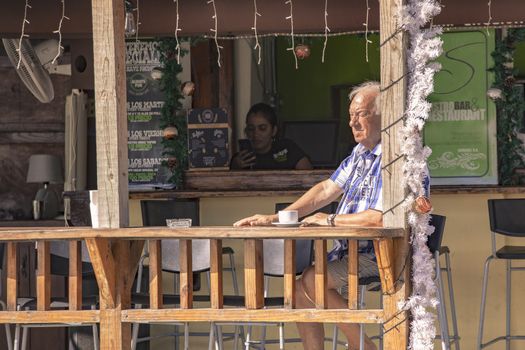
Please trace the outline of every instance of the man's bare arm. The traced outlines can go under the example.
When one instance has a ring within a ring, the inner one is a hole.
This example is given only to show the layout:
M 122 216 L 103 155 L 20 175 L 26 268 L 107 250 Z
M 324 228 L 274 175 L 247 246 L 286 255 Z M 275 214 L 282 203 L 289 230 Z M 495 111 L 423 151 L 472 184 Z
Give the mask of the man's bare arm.
M 382 227 L 382 212 L 377 210 L 372 209 L 368 209 L 359 213 L 347 214 L 339 214 L 335 216 L 334 221 L 334 226 L 349 226 L 372 227 Z M 305 218 L 302 222 L 308 225 L 319 225 L 323 226 L 328 225 L 328 219 L 327 221 L 328 214 L 322 213 L 315 213 L 317 214 Z
M 298 210 L 299 217 L 303 217 L 324 206 L 336 199 L 342 194 L 342 189 L 331 180 L 327 179 L 315 185 L 296 201 L 286 208 L 289 210 Z M 252 216 L 242 219 L 234 223 L 234 226 L 251 226 L 270 225 L 272 221 L 277 221 L 277 214 L 269 215 L 265 215 L 257 214 Z

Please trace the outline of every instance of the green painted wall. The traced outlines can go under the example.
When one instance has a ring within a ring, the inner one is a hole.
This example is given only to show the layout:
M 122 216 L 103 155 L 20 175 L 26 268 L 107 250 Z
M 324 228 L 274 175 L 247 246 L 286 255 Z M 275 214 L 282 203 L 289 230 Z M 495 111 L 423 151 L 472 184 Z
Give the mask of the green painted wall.
M 324 39 L 308 40 L 311 48 L 311 57 L 299 61 L 299 68 L 295 70 L 295 62 L 292 52 L 287 50 L 290 45 L 290 38 L 278 38 L 277 43 L 277 89 L 281 102 L 279 114 L 282 120 L 308 120 L 333 118 L 333 113 L 331 105 L 331 85 L 354 84 L 367 80 L 379 80 L 379 58 L 378 35 L 370 35 L 371 44 L 369 46 L 369 63 L 365 59 L 365 37 L 355 35 L 329 38 L 324 63 L 321 62 Z

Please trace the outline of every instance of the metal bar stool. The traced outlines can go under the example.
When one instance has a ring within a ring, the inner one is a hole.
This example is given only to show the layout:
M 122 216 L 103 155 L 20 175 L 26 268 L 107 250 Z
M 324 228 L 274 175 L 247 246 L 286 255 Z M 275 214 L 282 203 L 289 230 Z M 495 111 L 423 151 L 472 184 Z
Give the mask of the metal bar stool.
M 510 327 L 511 315 L 511 274 L 515 271 L 524 271 L 525 267 L 512 267 L 512 260 L 516 260 L 525 259 L 525 246 L 505 245 L 496 251 L 496 234 L 512 237 L 525 237 L 525 220 L 523 216 L 525 212 L 525 198 L 520 199 L 494 199 L 488 200 L 489 215 L 491 232 L 492 249 L 492 253 L 486 260 L 484 268 L 480 314 L 479 329 L 477 343 L 477 349 L 479 350 L 504 339 L 506 343 L 506 349 L 510 350 L 511 340 L 525 340 L 525 335 L 511 335 Z M 483 343 L 483 333 L 489 269 L 490 263 L 493 259 L 503 259 L 506 263 L 506 332 L 504 336 L 500 336 Z
M 452 280 L 452 273 L 449 254 L 450 250 L 445 246 L 441 246 L 446 218 L 445 216 L 437 215 L 431 215 L 430 225 L 434 226 L 436 231 L 428 238 L 427 245 L 435 260 L 435 280 L 437 288 L 438 296 L 440 302 L 437 308 L 437 314 L 440 327 L 440 334 L 435 337 L 441 340 L 442 349 L 450 350 L 453 343 L 456 350 L 460 350 L 459 340 L 460 340 L 458 331 Z M 376 285 L 380 281 L 379 277 L 372 277 L 368 278 L 360 278 L 359 282 L 360 288 L 360 294 L 358 308 L 361 309 L 365 307 L 364 298 L 365 291 L 381 291 L 380 286 Z M 445 290 L 442 275 L 442 273 L 446 274 L 448 289 L 448 296 L 451 313 L 452 329 L 452 334 L 450 334 L 447 312 Z M 334 334 L 333 338 L 332 349 L 335 350 L 341 343 L 338 339 L 338 329 L 334 325 Z M 379 340 L 379 349 L 383 349 L 383 330 L 381 325 L 379 334 L 370 338 Z M 364 331 L 363 325 L 361 324 L 360 349 L 363 349 Z M 442 254 L 445 258 L 445 267 L 441 267 L 440 260 Z M 382 308 L 382 297 L 380 301 Z

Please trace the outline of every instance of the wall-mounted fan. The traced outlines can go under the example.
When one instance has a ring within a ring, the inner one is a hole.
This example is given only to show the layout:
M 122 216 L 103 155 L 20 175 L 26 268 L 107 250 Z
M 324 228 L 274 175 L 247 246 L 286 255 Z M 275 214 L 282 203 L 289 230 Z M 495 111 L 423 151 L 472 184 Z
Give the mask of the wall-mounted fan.
M 57 41 L 53 39 L 44 41 L 33 47 L 28 39 L 21 40 L 21 48 L 18 52 L 19 39 L 2 39 L 3 44 L 10 60 L 24 84 L 37 99 L 43 103 L 47 103 L 53 100 L 54 96 L 53 86 L 48 73 L 70 75 L 71 69 L 70 65 L 59 65 L 57 61 L 53 62 L 58 45 Z M 17 67 L 20 59 L 20 68 Z

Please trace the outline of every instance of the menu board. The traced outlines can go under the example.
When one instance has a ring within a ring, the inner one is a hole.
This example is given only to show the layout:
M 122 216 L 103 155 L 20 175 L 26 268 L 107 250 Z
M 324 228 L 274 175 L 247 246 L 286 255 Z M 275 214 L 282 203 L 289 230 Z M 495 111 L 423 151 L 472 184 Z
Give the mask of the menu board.
M 168 158 L 162 155 L 163 149 L 161 142 L 163 134 L 160 128 L 161 116 L 161 110 L 164 104 L 164 93 L 160 90 L 159 81 L 152 78 L 152 70 L 161 66 L 160 59 L 159 42 L 148 40 L 132 41 L 126 42 L 126 69 L 127 93 L 128 141 L 128 160 L 129 182 L 130 188 L 173 187 L 168 182 L 170 175 L 168 170 L 160 164 Z
M 230 158 L 230 144 L 229 139 L 230 131 L 228 114 L 225 109 L 217 108 L 211 108 L 207 109 L 193 109 L 188 112 L 188 161 L 190 170 L 202 168 L 228 169 Z
M 443 35 L 443 53 L 439 59 L 443 69 L 436 75 L 434 93 L 429 97 L 432 104 L 431 115 L 424 129 L 424 142 L 432 148 L 432 153 L 428 160 L 428 164 L 433 184 L 443 185 L 476 184 L 497 184 L 496 123 L 496 112 L 494 103 L 486 96 L 487 90 L 492 84 L 493 78 L 488 69 L 494 65 L 490 54 L 494 49 L 495 32 L 491 32 L 489 37 L 485 30 L 470 32 L 450 32 Z

